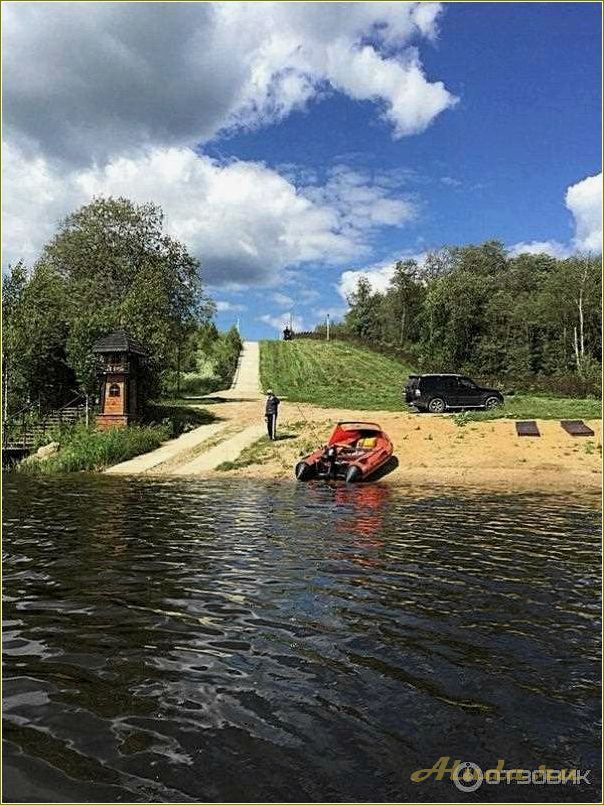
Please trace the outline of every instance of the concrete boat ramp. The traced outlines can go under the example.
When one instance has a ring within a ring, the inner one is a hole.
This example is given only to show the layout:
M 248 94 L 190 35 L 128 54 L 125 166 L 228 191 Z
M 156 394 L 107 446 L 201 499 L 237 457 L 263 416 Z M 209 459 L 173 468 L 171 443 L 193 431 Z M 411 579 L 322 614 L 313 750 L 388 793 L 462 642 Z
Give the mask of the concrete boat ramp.
M 267 431 L 262 421 L 263 417 L 259 376 L 259 343 L 246 341 L 243 345 L 234 379 L 231 388 L 208 396 L 212 398 L 220 397 L 226 403 L 232 401 L 233 417 L 201 426 L 170 441 L 155 450 L 108 468 L 105 472 L 112 475 L 138 475 L 143 474 L 173 476 L 203 475 L 213 471 L 220 464 L 226 461 L 233 461 L 240 455 L 241 451 L 255 442 Z M 258 410 L 256 423 L 246 425 L 244 421 L 238 428 L 237 409 L 242 402 L 254 405 Z M 203 407 L 203 398 L 199 403 Z

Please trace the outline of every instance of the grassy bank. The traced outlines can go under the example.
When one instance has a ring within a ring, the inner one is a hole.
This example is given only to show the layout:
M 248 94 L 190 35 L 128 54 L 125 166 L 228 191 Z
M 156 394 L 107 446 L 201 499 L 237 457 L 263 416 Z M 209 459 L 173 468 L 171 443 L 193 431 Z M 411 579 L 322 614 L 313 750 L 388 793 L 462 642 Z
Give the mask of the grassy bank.
M 344 342 L 323 342 L 311 340 L 300 340 L 290 342 L 268 341 L 260 342 L 260 368 L 261 382 L 264 388 L 272 387 L 278 395 L 292 401 L 311 403 L 323 407 L 364 410 L 408 411 L 401 394 L 412 368 L 394 359 Z M 601 414 L 600 400 L 593 398 L 578 398 L 528 394 L 517 394 L 507 397 L 504 406 L 488 412 L 470 411 L 455 415 L 457 422 L 505 418 L 518 419 L 598 419 Z
M 43 442 L 57 441 L 61 447 L 57 453 L 45 459 L 39 459 L 33 454 L 15 466 L 16 471 L 31 474 L 51 474 L 84 471 L 98 471 L 158 448 L 162 443 L 194 428 L 212 421 L 214 417 L 205 410 L 176 405 L 148 404 L 144 423 L 124 428 L 112 428 L 102 432 L 82 424 L 49 433 Z
M 243 449 L 239 456 L 233 461 L 227 461 L 223 462 L 216 467 L 216 471 L 223 472 L 238 469 L 256 464 L 262 464 L 269 460 L 275 453 L 274 443 L 269 440 L 268 437 L 261 437 L 260 439 Z
M 516 419 L 599 419 L 601 415 L 601 404 L 599 400 L 592 398 L 579 399 L 564 397 L 534 396 L 518 394 L 506 398 L 504 405 L 491 411 L 466 411 L 453 415 L 457 424 L 463 424 L 467 421 L 479 421 L 505 418 Z
M 140 426 L 134 425 L 123 429 L 114 428 L 104 431 L 97 431 L 81 426 L 77 426 L 61 434 L 59 452 L 45 460 L 37 459 L 34 454 L 18 464 L 15 470 L 30 474 L 50 474 L 83 471 L 97 471 L 157 448 L 171 435 L 169 425 L 160 425 Z
M 278 395 L 293 401 L 307 402 L 326 407 L 339 407 L 347 409 L 382 410 L 401 410 L 401 390 L 411 369 L 398 361 L 343 342 L 322 342 L 307 340 L 289 341 L 260 341 L 260 377 L 263 388 L 272 387 Z

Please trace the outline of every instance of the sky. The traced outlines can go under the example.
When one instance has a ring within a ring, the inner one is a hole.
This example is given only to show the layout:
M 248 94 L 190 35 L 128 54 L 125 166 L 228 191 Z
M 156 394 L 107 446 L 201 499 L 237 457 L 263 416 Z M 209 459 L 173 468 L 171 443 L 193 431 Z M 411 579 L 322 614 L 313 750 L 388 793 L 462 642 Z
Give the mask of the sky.
M 514 254 L 529 250 L 564 257 L 577 250 L 599 252 L 602 246 L 601 105 L 601 5 L 597 3 L 430 3 L 375 2 L 46 3 L 2 2 L 3 62 L 2 267 L 21 259 L 31 266 L 65 215 L 97 196 L 125 196 L 137 202 L 153 201 L 164 209 L 166 229 L 200 259 L 204 283 L 217 304 L 217 325 L 227 327 L 238 321 L 244 338 L 273 338 L 291 317 L 296 329 L 312 329 L 327 316 L 340 318 L 361 274 L 378 290 L 386 288 L 396 259 L 423 256 L 429 249 L 498 239 Z

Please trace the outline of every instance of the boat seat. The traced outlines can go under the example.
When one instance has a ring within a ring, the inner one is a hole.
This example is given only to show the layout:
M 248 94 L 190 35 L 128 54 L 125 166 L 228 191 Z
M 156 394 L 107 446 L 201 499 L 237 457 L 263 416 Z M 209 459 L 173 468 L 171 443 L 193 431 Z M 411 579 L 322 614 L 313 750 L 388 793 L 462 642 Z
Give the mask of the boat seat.
M 357 449 L 367 450 L 375 448 L 377 444 L 377 437 L 364 437 L 357 440 L 356 445 Z

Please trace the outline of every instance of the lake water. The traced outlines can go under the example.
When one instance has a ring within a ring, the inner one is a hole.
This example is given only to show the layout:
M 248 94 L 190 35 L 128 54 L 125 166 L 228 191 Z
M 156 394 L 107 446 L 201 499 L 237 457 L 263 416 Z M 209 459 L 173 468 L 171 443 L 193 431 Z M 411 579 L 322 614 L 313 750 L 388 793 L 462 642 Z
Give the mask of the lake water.
M 599 511 L 584 500 L 531 495 L 505 496 L 393 490 L 379 484 L 354 487 L 266 483 L 135 480 L 79 476 L 35 480 L 7 474 L 4 480 L 4 801 L 520 801 L 600 801 L 600 634 Z M 590 768 L 589 785 L 483 785 L 474 795 L 458 791 L 449 779 L 412 783 L 410 775 L 445 756 L 492 768 L 503 758 L 506 768 Z

